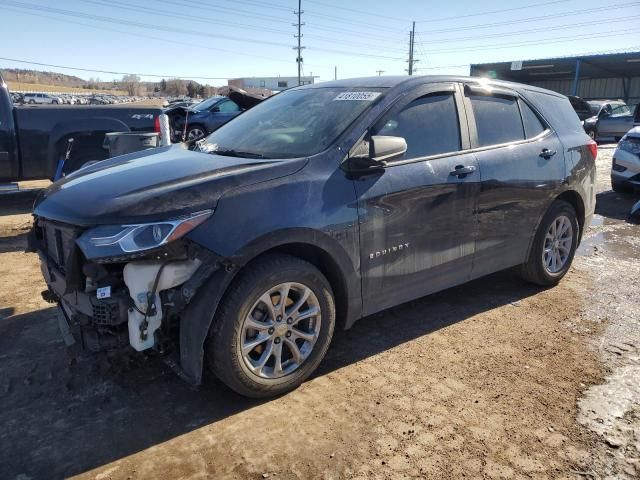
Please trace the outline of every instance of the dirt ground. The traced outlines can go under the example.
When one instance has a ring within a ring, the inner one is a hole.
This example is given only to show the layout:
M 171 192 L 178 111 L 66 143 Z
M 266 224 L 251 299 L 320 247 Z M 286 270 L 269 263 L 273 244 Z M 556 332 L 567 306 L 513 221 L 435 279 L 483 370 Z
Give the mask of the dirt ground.
M 639 330 L 640 228 L 624 222 L 634 197 L 611 193 L 608 176 L 612 148 L 600 147 L 597 214 L 568 276 L 556 288 L 545 290 L 528 285 L 507 271 L 412 302 L 360 321 L 349 331 L 338 334 L 319 372 L 296 391 L 271 401 L 251 401 L 241 398 L 210 378 L 202 389 L 191 389 L 157 359 L 133 356 L 125 361 L 102 358 L 78 361 L 70 359 L 58 334 L 54 308 L 39 298 L 44 286 L 35 254 L 23 253 L 32 195 L 0 197 L 0 479 L 24 479 L 73 477 L 85 479 L 352 478 L 638 478 L 640 474 L 640 334 Z

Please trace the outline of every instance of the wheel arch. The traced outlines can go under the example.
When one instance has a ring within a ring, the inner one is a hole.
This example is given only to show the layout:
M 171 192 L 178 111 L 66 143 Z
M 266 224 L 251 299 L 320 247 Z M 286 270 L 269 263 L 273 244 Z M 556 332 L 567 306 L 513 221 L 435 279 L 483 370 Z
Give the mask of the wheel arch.
M 566 190 L 562 192 L 550 198 L 550 199 L 541 213 L 536 223 L 535 228 L 530 238 L 529 245 L 526 258 L 529 258 L 536 233 L 542 220 L 553 203 L 558 200 L 562 200 L 572 205 L 575 210 L 579 226 L 578 239 L 578 244 L 579 246 L 585 226 L 585 204 L 580 194 L 575 190 Z
M 251 263 L 256 260 L 272 253 L 279 253 L 291 256 L 307 262 L 315 266 L 327 279 L 332 289 L 334 297 L 336 309 L 336 321 L 338 325 L 345 327 L 347 323 L 348 299 L 349 297 L 345 274 L 340 267 L 334 258 L 325 250 L 316 245 L 300 242 L 293 242 L 279 245 L 269 249 L 252 259 Z
M 351 263 L 346 252 L 326 235 L 313 230 L 303 229 L 278 231 L 251 242 L 235 255 L 221 263 L 226 267 L 214 272 L 200 290 L 206 290 L 207 296 L 201 291 L 183 312 L 180 327 L 180 358 L 182 369 L 192 383 L 201 384 L 204 364 L 204 346 L 220 303 L 238 274 L 258 259 L 273 253 L 285 254 L 311 263 L 326 277 L 333 291 L 336 308 L 336 323 L 346 330 L 362 315 L 362 301 L 359 276 L 353 270 L 345 267 Z
M 563 200 L 572 205 L 576 213 L 580 229 L 578 237 L 578 244 L 580 243 L 585 227 L 585 206 L 584 202 L 582 198 L 578 192 L 574 190 L 567 190 L 556 197 L 553 201 L 559 200 Z M 548 208 L 551 204 L 547 208 Z

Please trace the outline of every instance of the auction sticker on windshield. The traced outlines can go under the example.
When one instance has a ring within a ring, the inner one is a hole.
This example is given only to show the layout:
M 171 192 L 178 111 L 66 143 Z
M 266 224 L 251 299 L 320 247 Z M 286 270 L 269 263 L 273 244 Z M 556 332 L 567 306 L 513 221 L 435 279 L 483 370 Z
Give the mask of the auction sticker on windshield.
M 334 97 L 334 101 L 372 101 L 376 99 L 380 94 L 380 92 L 368 92 L 364 91 L 362 92 L 346 92 L 340 93 L 335 99 Z

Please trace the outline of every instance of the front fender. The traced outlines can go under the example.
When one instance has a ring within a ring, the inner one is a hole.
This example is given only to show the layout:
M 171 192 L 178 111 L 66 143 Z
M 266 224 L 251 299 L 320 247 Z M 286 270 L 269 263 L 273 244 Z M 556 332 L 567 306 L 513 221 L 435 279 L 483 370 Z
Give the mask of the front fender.
M 353 268 L 349 267 L 352 263 L 344 250 L 329 234 L 309 229 L 300 228 L 282 230 L 270 233 L 254 240 L 240 249 L 233 255 L 219 262 L 217 268 L 182 314 L 182 320 L 180 326 L 180 357 L 182 369 L 192 383 L 201 384 L 204 361 L 204 347 L 218 307 L 226 291 L 239 271 L 254 259 L 267 252 L 277 250 L 286 253 L 289 246 L 308 246 L 321 251 L 332 260 L 333 267 L 338 269 L 346 295 L 344 318 L 345 328 L 349 328 L 362 314 L 362 299 L 359 278 Z

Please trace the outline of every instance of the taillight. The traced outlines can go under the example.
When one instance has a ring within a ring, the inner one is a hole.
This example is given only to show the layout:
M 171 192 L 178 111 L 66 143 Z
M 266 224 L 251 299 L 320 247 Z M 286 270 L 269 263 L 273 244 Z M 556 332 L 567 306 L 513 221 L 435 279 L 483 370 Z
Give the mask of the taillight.
M 596 159 L 597 155 L 597 144 L 595 141 L 591 141 L 587 146 L 594 159 Z
M 154 132 L 159 133 L 161 132 L 160 127 L 160 120 L 159 116 L 156 116 L 154 122 Z

